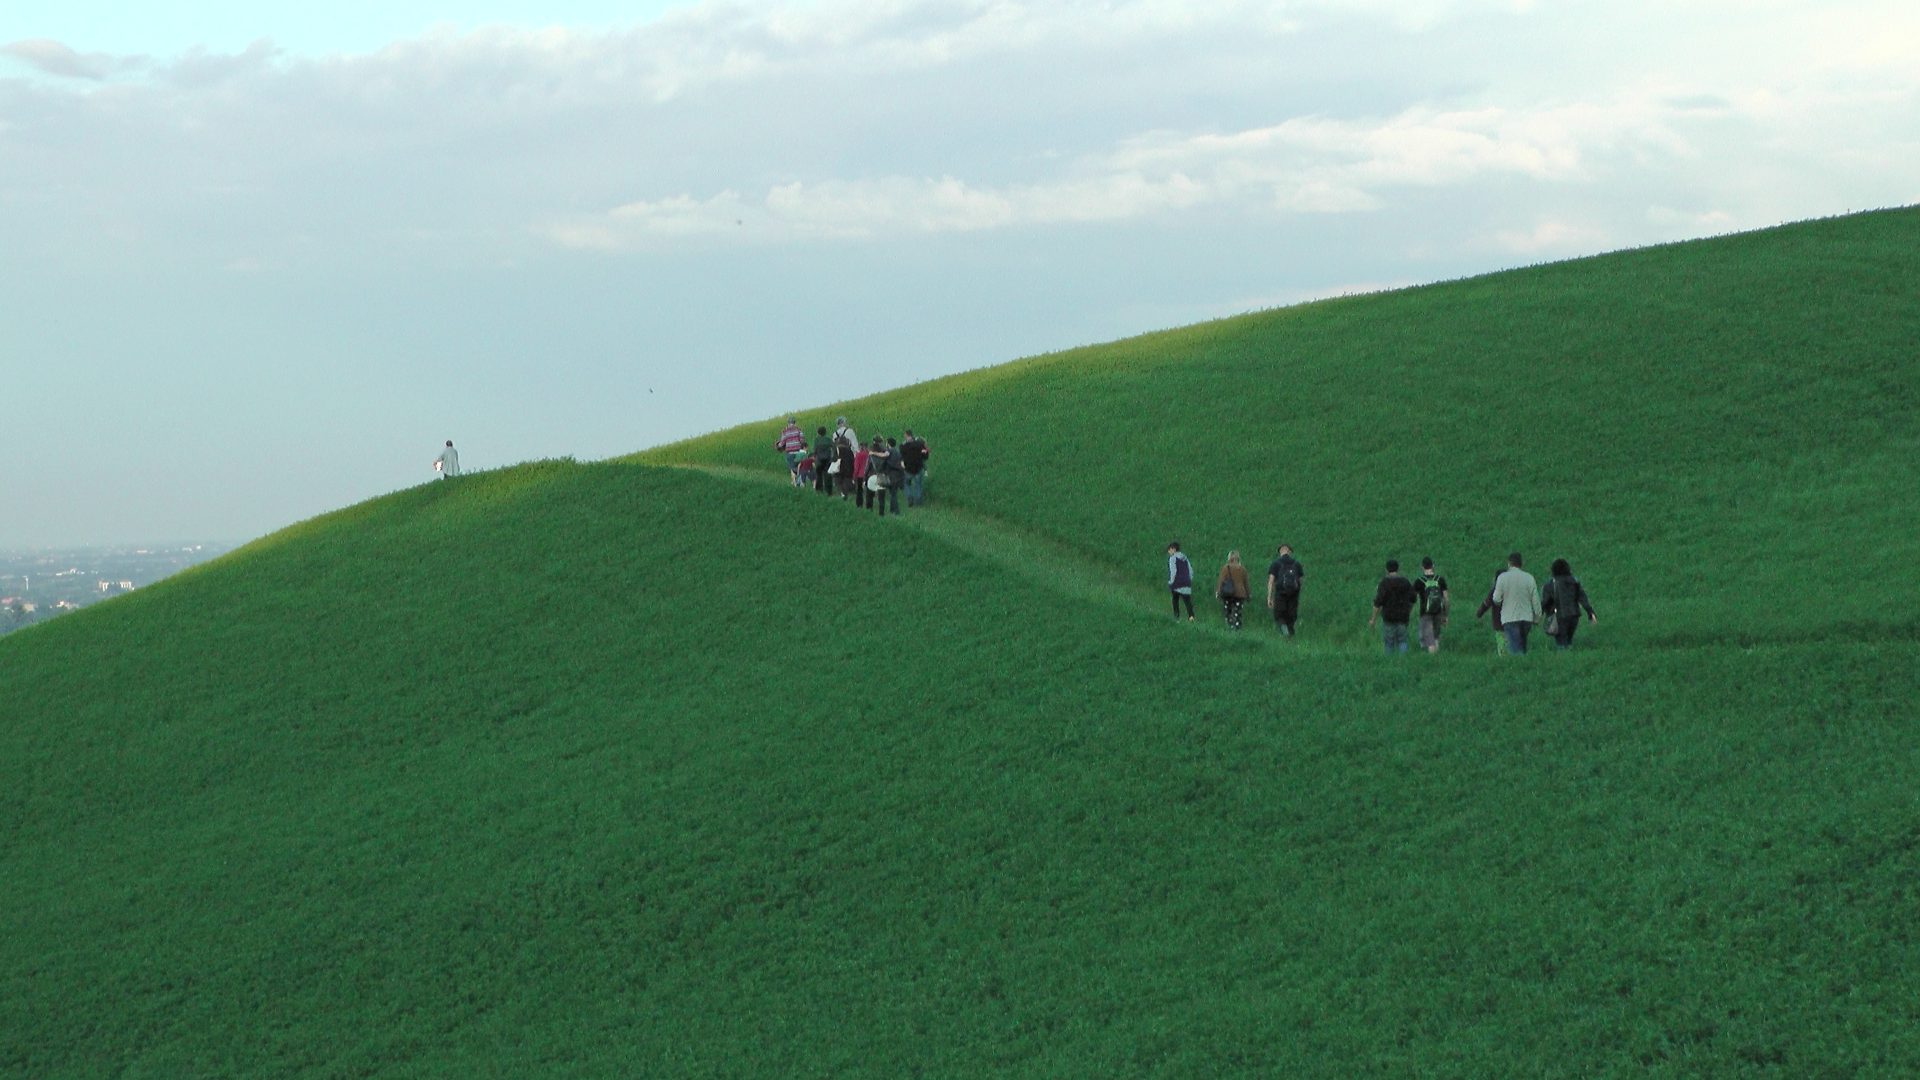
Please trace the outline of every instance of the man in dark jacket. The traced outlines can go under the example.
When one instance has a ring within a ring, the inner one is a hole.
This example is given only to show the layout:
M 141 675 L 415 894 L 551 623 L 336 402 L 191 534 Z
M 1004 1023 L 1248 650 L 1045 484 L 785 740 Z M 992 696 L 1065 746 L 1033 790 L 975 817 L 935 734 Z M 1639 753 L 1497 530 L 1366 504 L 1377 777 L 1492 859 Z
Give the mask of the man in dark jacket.
M 1294 635 L 1298 612 L 1301 587 L 1305 568 L 1294 558 L 1290 545 L 1282 543 L 1278 548 L 1278 557 L 1270 564 L 1267 582 L 1267 605 L 1273 612 L 1276 628 L 1283 636 L 1290 637 Z
M 1383 644 L 1386 654 L 1406 654 L 1409 650 L 1408 624 L 1418 596 L 1412 583 L 1399 574 L 1398 560 L 1387 560 L 1386 573 L 1377 587 L 1368 624 L 1371 629 L 1377 620 L 1382 624 Z
M 814 488 L 818 493 L 827 494 L 832 493 L 833 478 L 829 473 L 828 469 L 834 458 L 834 443 L 826 428 L 822 426 L 817 429 L 818 434 L 812 445 L 812 453 L 814 460 Z
M 903 431 L 905 441 L 901 445 L 901 459 L 905 470 L 907 507 L 921 506 L 925 500 L 926 465 L 930 456 L 930 450 L 924 438 L 916 436 L 910 427 Z

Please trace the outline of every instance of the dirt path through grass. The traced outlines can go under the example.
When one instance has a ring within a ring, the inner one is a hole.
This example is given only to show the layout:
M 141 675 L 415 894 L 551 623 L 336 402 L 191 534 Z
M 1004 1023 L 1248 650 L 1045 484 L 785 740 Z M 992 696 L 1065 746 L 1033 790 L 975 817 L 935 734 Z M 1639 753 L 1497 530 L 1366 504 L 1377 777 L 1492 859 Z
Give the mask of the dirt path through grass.
M 899 525 L 920 531 L 1003 568 L 1020 577 L 1067 598 L 1101 604 L 1143 616 L 1162 614 L 1161 604 L 1153 603 L 1139 580 L 1129 578 L 1082 551 L 987 514 L 948 505 L 905 512 L 894 519 Z M 784 486 L 775 473 L 735 467 L 686 465 L 675 466 L 734 481 Z M 852 513 L 870 513 L 849 507 Z
M 1140 618 L 1168 620 L 1165 592 L 1141 576 L 1127 574 L 1083 550 L 989 514 L 945 502 L 937 507 L 908 511 L 894 519 L 902 527 L 911 528 L 985 560 L 1066 599 L 1093 603 Z M 1270 648 L 1282 653 L 1345 654 L 1378 652 L 1375 632 L 1353 630 L 1308 641 L 1285 641 L 1272 632 L 1268 615 L 1258 596 L 1249 600 L 1245 616 L 1250 630 L 1235 633 L 1219 619 L 1217 605 L 1201 585 L 1210 578 L 1196 566 L 1196 606 L 1215 605 L 1211 617 L 1203 616 L 1194 630 L 1235 647 Z M 680 464 L 665 466 L 644 465 L 631 467 L 687 469 L 724 480 L 773 487 L 787 487 L 783 477 L 768 471 L 732 466 Z M 847 506 L 849 513 L 872 513 Z M 1154 567 L 1164 566 L 1156 555 Z

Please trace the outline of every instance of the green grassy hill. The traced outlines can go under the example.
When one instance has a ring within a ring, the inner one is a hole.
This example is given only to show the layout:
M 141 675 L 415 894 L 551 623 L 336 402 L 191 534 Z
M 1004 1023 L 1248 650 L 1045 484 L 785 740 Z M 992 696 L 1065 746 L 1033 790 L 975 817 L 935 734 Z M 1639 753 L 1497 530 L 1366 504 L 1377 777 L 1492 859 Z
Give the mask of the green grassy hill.
M 6 1075 L 1565 1075 L 1906 1075 L 1920 1065 L 1915 712 L 1920 634 L 1901 585 L 1920 554 L 1911 471 L 1920 434 L 1920 213 L 1899 210 L 1289 309 L 1007 365 L 839 406 L 864 434 L 911 424 L 935 444 L 937 510 L 884 522 L 780 485 L 764 423 L 605 464 L 539 463 L 409 490 L 303 524 L 172 580 L 0 642 L 0 1065 Z M 1384 660 L 1363 627 L 1380 561 L 1428 554 L 1474 590 L 1509 547 L 1574 561 L 1603 616 L 1570 654 L 1499 660 L 1482 625 L 1458 621 L 1441 656 Z M 1166 619 L 1161 547 L 1178 534 L 1206 575 L 1230 545 L 1256 563 L 1287 538 L 1310 567 L 1299 643 Z

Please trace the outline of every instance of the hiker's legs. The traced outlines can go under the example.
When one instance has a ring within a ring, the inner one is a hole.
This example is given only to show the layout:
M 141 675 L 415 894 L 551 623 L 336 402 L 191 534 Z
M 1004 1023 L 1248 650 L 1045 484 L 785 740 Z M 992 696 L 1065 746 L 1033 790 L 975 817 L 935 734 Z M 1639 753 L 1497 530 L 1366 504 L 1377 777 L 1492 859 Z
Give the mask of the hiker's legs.
M 907 506 L 916 507 L 922 504 L 924 494 L 923 489 L 924 472 L 916 472 L 909 474 L 907 481 Z
M 1556 628 L 1558 632 L 1554 636 L 1556 648 L 1561 649 L 1567 649 L 1571 647 L 1575 631 L 1579 621 L 1575 618 L 1561 621 Z
M 1405 654 L 1409 650 L 1408 627 L 1406 623 L 1382 622 L 1383 649 L 1387 655 Z
M 1277 594 L 1275 600 L 1274 614 L 1277 628 L 1284 636 L 1293 637 L 1297 618 L 1299 595 Z
M 1527 650 L 1527 634 L 1531 626 L 1531 622 L 1521 621 L 1512 621 L 1503 624 L 1503 631 L 1505 635 L 1507 650 L 1510 655 L 1524 655 Z

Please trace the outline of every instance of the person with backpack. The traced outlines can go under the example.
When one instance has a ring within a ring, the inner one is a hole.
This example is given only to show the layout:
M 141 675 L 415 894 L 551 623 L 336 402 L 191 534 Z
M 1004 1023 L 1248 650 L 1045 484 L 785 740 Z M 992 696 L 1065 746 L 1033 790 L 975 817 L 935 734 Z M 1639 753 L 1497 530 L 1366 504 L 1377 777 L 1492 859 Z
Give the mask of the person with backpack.
M 814 489 L 821 494 L 832 494 L 833 477 L 829 470 L 834 457 L 834 443 L 825 426 L 819 426 L 817 430 L 817 436 L 812 447 Z
M 1294 636 L 1304 570 L 1303 565 L 1294 558 L 1290 545 L 1283 543 L 1278 546 L 1276 559 L 1270 564 L 1267 582 L 1267 605 L 1272 611 L 1277 631 L 1286 637 Z
M 1242 608 L 1250 593 L 1250 586 L 1247 572 L 1241 560 L 1238 550 L 1229 552 L 1226 564 L 1222 566 L 1216 585 L 1216 594 L 1222 603 L 1223 615 L 1228 626 L 1235 631 L 1242 629 Z
M 1195 621 L 1192 599 L 1193 570 L 1188 559 L 1181 551 L 1180 544 L 1176 541 L 1167 545 L 1168 563 L 1168 586 L 1171 596 L 1174 618 L 1178 621 L 1183 601 L 1189 622 Z
M 1449 599 L 1446 579 L 1436 573 L 1431 556 L 1422 558 L 1422 576 L 1413 583 L 1419 599 L 1419 616 L 1418 633 L 1421 646 L 1431 654 L 1437 654 L 1440 634 L 1446 622 Z
M 856 458 L 855 450 L 849 441 L 842 437 L 834 440 L 835 458 L 830 468 L 836 477 L 836 486 L 840 497 L 844 500 L 856 490 L 853 478 Z
M 1398 560 L 1390 559 L 1385 564 L 1386 574 L 1378 584 L 1368 625 L 1370 630 L 1378 620 L 1382 625 L 1382 638 L 1385 651 L 1388 655 L 1406 654 L 1409 650 L 1408 623 L 1418 598 L 1413 584 L 1400 574 Z
M 774 448 L 784 456 L 789 467 L 790 483 L 797 491 L 800 487 L 799 478 L 799 463 L 807 452 L 807 441 L 803 431 L 797 423 L 797 417 L 790 417 L 777 439 Z
M 915 435 L 910 427 L 903 431 L 905 440 L 901 445 L 902 461 L 905 472 L 906 505 L 911 508 L 923 505 L 925 500 L 926 469 L 930 455 L 930 450 L 925 439 Z
M 1597 616 L 1581 583 L 1573 575 L 1567 560 L 1558 557 L 1551 565 L 1550 578 L 1544 589 L 1541 609 L 1548 614 L 1547 631 L 1554 641 L 1556 649 L 1569 649 L 1583 609 L 1591 622 L 1597 623 Z
M 1509 555 L 1509 568 L 1496 579 L 1492 599 L 1501 609 L 1502 627 L 1510 655 L 1524 655 L 1527 650 L 1527 640 L 1530 629 L 1542 617 L 1539 587 L 1536 579 L 1522 569 L 1522 555 L 1516 551 Z

